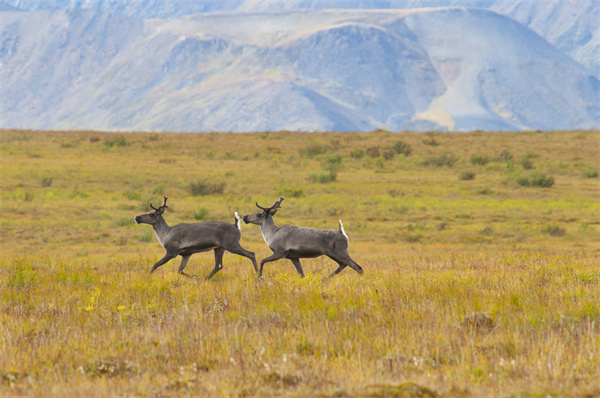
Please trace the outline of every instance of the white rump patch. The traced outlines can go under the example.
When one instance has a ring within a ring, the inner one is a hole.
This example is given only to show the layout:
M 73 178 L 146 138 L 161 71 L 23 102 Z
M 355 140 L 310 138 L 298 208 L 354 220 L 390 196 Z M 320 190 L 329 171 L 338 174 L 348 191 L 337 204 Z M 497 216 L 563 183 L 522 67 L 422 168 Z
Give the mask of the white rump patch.
M 340 231 L 345 237 L 348 242 L 349 242 L 349 238 L 344 229 L 343 224 L 341 218 L 339 221 L 339 225 Z
M 237 212 L 238 211 L 234 212 L 236 222 L 235 223 L 235 224 L 240 231 L 241 233 L 241 227 L 240 218 Z

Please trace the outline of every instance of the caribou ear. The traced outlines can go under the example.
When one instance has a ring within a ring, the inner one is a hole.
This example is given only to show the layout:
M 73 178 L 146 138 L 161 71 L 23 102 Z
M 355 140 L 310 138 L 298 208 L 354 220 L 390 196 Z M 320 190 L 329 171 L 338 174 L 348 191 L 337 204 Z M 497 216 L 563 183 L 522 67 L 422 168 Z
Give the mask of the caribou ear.
M 268 213 L 272 216 L 273 216 L 277 213 L 278 209 L 273 209 L 275 210 L 272 210 Z

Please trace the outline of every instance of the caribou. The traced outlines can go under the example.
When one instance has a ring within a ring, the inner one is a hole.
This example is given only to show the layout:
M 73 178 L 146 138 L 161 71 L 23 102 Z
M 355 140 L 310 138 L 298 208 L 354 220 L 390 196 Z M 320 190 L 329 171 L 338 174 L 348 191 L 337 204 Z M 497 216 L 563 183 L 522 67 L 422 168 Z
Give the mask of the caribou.
M 240 219 L 236 211 L 234 224 L 221 221 L 212 221 L 193 223 L 181 223 L 172 227 L 167 224 L 163 217 L 163 213 L 167 207 L 167 197 L 164 197 L 164 204 L 156 208 L 150 203 L 153 212 L 135 217 L 135 223 L 151 225 L 159 242 L 166 250 L 164 257 L 154 264 L 150 272 L 151 275 L 157 268 L 180 255 L 182 259 L 178 271 L 181 275 L 198 278 L 196 275 L 184 273 L 184 269 L 191 255 L 196 253 L 214 250 L 215 266 L 211 273 L 206 277 L 207 281 L 223 268 L 222 259 L 225 251 L 249 258 L 253 264 L 255 271 L 258 271 L 256 259 L 254 253 L 244 249 L 240 244 L 241 232 Z
M 347 266 L 355 270 L 359 275 L 363 275 L 363 269 L 350 256 L 347 251 L 349 243 L 349 238 L 345 231 L 341 220 L 339 220 L 339 231 L 323 229 L 300 227 L 288 224 L 279 227 L 275 225 L 273 217 L 281 206 L 284 197 L 280 197 L 273 206 L 267 208 L 260 206 L 256 201 L 256 205 L 262 212 L 243 216 L 242 220 L 247 224 L 252 223 L 260 226 L 263 237 L 266 243 L 273 252 L 272 256 L 262 259 L 258 273 L 259 280 L 263 280 L 262 274 L 265 263 L 287 258 L 292 262 L 300 276 L 305 277 L 300 261 L 301 258 L 313 258 L 324 255 L 335 261 L 340 266 L 328 277 L 330 278 L 342 271 Z

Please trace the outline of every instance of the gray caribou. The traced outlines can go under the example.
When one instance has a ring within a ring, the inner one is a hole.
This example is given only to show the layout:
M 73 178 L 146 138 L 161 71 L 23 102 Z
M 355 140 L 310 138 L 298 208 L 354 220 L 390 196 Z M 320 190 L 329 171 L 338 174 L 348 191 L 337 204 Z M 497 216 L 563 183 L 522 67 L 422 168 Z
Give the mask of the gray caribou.
M 311 258 L 326 255 L 340 265 L 329 277 L 330 278 L 342 271 L 348 265 L 362 276 L 363 270 L 350 256 L 347 251 L 349 242 L 341 220 L 339 220 L 339 231 L 322 229 L 300 227 L 288 224 L 278 227 L 274 224 L 273 217 L 281 206 L 284 197 L 280 197 L 270 208 L 261 207 L 256 201 L 256 206 L 263 211 L 247 215 L 242 218 L 244 222 L 259 225 L 265 242 L 274 253 L 261 261 L 258 277 L 261 281 L 263 268 L 265 263 L 285 258 L 289 259 L 294 265 L 300 276 L 305 277 L 299 258 Z
M 178 272 L 182 275 L 189 277 L 198 277 L 188 273 L 183 272 L 191 255 L 196 253 L 214 250 L 215 260 L 215 267 L 206 279 L 210 278 L 222 269 L 222 260 L 225 250 L 249 258 L 253 263 L 256 272 L 258 269 L 255 254 L 242 248 L 239 242 L 241 237 L 240 219 L 236 211 L 234 224 L 218 221 L 213 221 L 194 223 L 181 223 L 172 227 L 168 226 L 163 217 L 163 213 L 167 207 L 166 203 L 168 198 L 164 196 L 164 204 L 158 208 L 150 205 L 154 212 L 134 217 L 135 222 L 139 224 L 151 224 L 158 240 L 166 250 L 165 256 L 152 266 L 151 273 L 164 264 L 179 255 L 182 259 Z

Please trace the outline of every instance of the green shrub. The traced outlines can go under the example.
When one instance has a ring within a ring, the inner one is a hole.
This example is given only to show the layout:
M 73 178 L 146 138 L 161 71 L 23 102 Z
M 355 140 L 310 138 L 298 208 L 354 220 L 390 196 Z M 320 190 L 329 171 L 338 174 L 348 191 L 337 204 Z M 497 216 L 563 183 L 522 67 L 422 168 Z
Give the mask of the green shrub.
M 444 152 L 444 153 L 430 157 L 424 161 L 424 165 L 429 166 L 442 167 L 444 166 L 451 167 L 457 162 L 459 158 L 452 153 L 448 152 Z
M 194 212 L 194 219 L 198 221 L 204 220 L 208 214 L 209 212 L 207 208 L 201 207 L 200 209 Z
M 429 136 L 423 139 L 422 142 L 423 144 L 431 146 L 439 146 L 440 144 L 438 140 L 434 137 L 434 136 L 430 135 Z
M 365 154 L 363 150 L 361 149 L 356 149 L 350 153 L 350 156 L 355 159 L 359 159 L 363 158 Z
M 164 183 L 160 183 L 153 187 L 151 193 L 155 195 L 164 195 L 164 191 L 166 190 L 166 186 Z
M 484 154 L 476 154 L 471 156 L 471 163 L 474 165 L 486 165 L 489 161 L 488 155 Z
M 555 181 L 554 178 L 543 173 L 536 173 L 529 176 L 521 176 L 517 177 L 516 181 L 518 185 L 529 187 L 538 187 L 547 188 L 552 187 Z
M 551 176 L 546 176 L 546 174 L 542 173 L 536 173 L 531 176 L 531 185 L 537 187 L 543 187 L 548 188 L 553 186 L 555 181 L 553 177 Z
M 340 168 L 343 160 L 341 155 L 334 153 L 335 154 L 330 154 L 325 160 L 322 166 L 323 169 L 328 171 L 335 172 Z
M 566 229 L 562 227 L 555 225 L 549 225 L 543 228 L 543 232 L 549 234 L 550 236 L 557 237 L 561 237 L 565 235 L 566 233 Z
M 204 180 L 199 180 L 189 184 L 188 189 L 191 195 L 196 196 L 203 196 L 221 194 L 223 193 L 226 185 L 226 183 L 221 181 L 215 182 L 211 182 Z
M 459 179 L 464 181 L 473 180 L 475 177 L 475 172 L 471 171 L 464 171 L 459 174 Z
M 412 150 L 411 145 L 406 143 L 402 141 L 397 141 L 393 146 L 393 150 L 396 154 L 408 156 L 411 154 Z
M 131 145 L 130 144 L 130 143 L 124 136 L 118 135 L 114 135 L 116 136 L 112 136 L 105 139 L 104 144 L 107 148 L 119 147 L 123 147 Z
M 507 150 L 503 150 L 499 155 L 499 157 L 501 161 L 508 162 L 512 160 L 513 159 L 513 155 Z
M 526 170 L 530 170 L 534 168 L 532 160 L 529 158 L 526 157 L 522 159 L 521 163 L 522 167 Z
M 151 229 L 146 229 L 143 233 L 137 236 L 137 241 L 147 243 L 153 241 L 154 235 L 154 234 Z
M 371 158 L 377 158 L 382 155 L 381 154 L 380 147 L 378 146 L 371 146 L 373 147 L 368 147 L 366 150 L 366 155 L 370 157 Z
M 584 177 L 587 178 L 597 178 L 599 173 L 598 174 L 598 170 L 592 169 L 587 169 L 585 170 L 584 171 Z
M 393 159 L 394 155 L 395 155 L 395 151 L 391 149 L 387 149 L 382 152 L 382 156 L 385 160 L 389 160 Z
M 301 197 L 303 194 L 303 190 L 302 188 L 288 187 L 284 187 L 278 192 L 279 196 L 297 198 Z
M 42 187 L 49 187 L 51 186 L 53 181 L 53 177 L 51 176 L 43 176 L 41 182 Z
M 333 172 L 329 171 L 331 172 L 326 172 L 316 173 L 310 174 L 309 179 L 310 177 L 311 182 L 316 183 L 328 183 L 335 182 L 337 178 L 337 172 Z
M 305 156 L 310 158 L 326 153 L 328 149 L 329 148 L 325 145 L 314 142 L 304 148 L 299 150 L 300 155 Z

